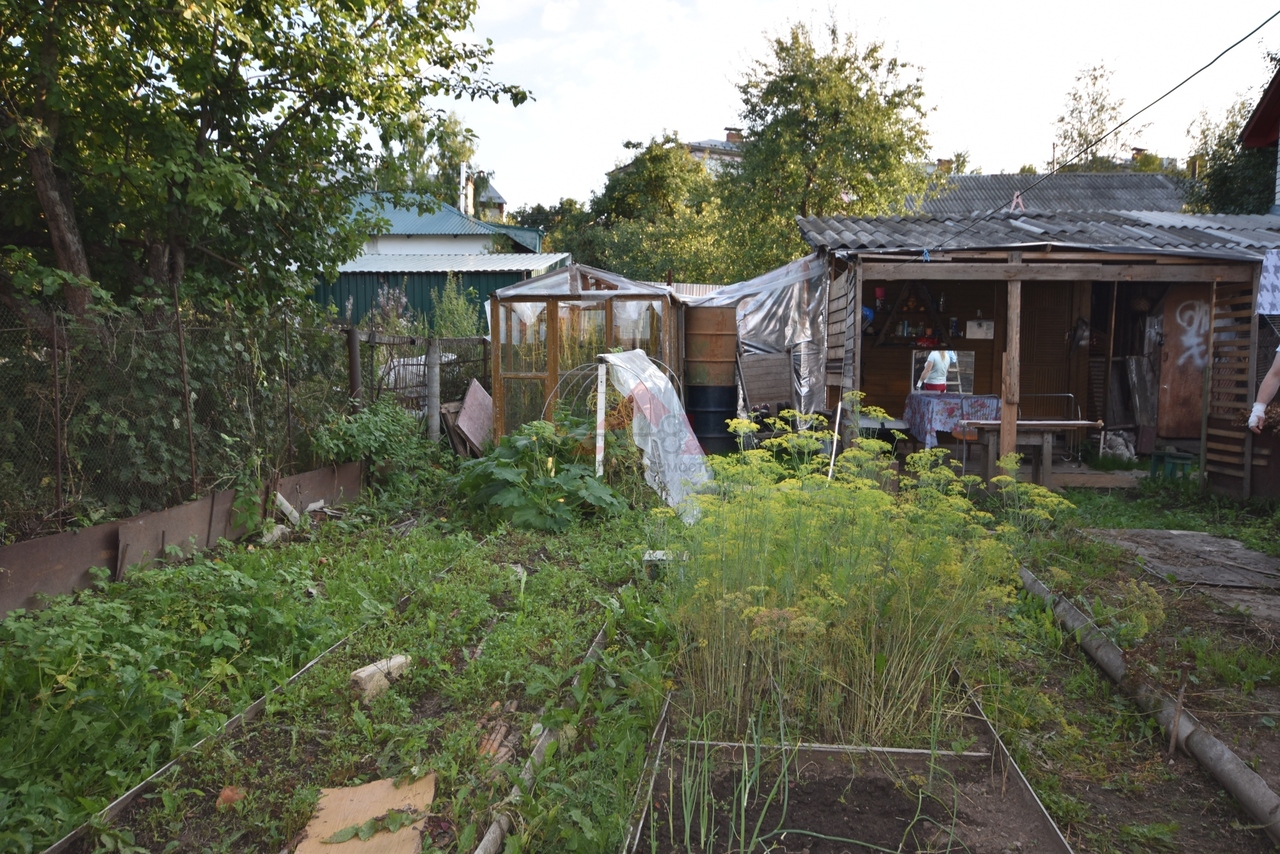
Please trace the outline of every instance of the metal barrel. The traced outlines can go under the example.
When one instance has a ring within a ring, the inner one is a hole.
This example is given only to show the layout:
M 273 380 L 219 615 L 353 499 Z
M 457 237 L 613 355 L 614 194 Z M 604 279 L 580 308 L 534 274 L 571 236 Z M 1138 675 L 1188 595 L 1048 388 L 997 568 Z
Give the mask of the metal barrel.
M 737 385 L 723 386 L 704 386 L 690 385 L 685 388 L 687 413 L 694 433 L 705 453 L 727 453 L 738 449 L 737 438 L 728 430 L 727 421 L 737 416 Z
M 738 401 L 736 371 L 737 336 L 736 309 L 732 307 L 703 307 L 689 306 L 684 313 L 685 340 L 684 373 L 686 409 L 694 432 L 706 453 L 724 453 L 737 450 L 737 438 L 727 430 L 727 421 L 736 417 Z

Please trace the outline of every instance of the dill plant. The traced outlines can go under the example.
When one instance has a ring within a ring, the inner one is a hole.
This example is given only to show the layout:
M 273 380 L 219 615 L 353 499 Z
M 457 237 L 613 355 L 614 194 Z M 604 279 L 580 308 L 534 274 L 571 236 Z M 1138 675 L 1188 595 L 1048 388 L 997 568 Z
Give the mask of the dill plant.
M 965 497 L 966 484 L 931 455 L 911 459 L 897 495 L 879 488 L 888 467 L 887 445 L 864 439 L 840 457 L 837 479 L 805 473 L 803 462 L 779 483 L 773 455 L 744 452 L 735 463 L 740 479 L 704 501 L 702 521 L 684 533 L 679 547 L 689 554 L 683 570 L 671 579 L 669 610 L 682 644 L 681 673 L 695 718 L 717 722 L 720 736 L 735 738 L 754 732 L 786 732 L 797 738 L 885 745 L 926 744 L 948 712 L 963 704 L 949 685 L 950 668 L 995 628 L 997 605 L 1008 598 L 1016 568 L 1010 548 L 990 532 L 995 520 Z

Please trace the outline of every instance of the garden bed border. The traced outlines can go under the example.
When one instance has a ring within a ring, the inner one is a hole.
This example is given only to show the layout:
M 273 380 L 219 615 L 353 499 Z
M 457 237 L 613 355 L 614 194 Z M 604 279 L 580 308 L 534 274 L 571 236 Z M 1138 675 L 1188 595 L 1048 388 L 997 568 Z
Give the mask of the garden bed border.
M 212 739 L 217 739 L 234 731 L 242 725 L 255 719 L 265 707 L 267 700 L 291 685 L 331 653 L 343 647 L 372 622 L 365 622 L 313 658 L 288 679 L 251 703 L 241 712 L 228 719 L 217 731 L 209 734 L 182 752 L 86 821 L 50 846 L 43 850 L 42 854 L 61 854 L 86 833 L 95 819 L 110 822 L 120 815 L 136 798 L 150 790 L 158 780 L 177 766 L 182 759 Z M 397 606 L 402 607 L 419 592 L 417 588 L 397 600 Z M 487 537 L 476 544 L 477 549 L 488 541 Z M 456 564 L 456 560 L 441 572 L 447 572 Z
M 989 759 L 999 762 L 1006 778 L 1011 767 L 1014 773 L 1014 785 L 1026 794 L 1053 835 L 1046 842 L 1045 851 L 1055 851 L 1059 854 L 1074 854 L 1073 850 L 1006 747 L 973 691 L 962 680 L 961 684 L 969 696 L 974 716 L 981 720 L 994 746 L 993 751 L 968 751 L 956 752 L 921 749 L 876 747 L 855 745 L 837 745 L 802 742 L 786 746 L 790 750 L 808 750 L 818 752 L 835 752 L 890 756 L 914 756 L 939 755 L 975 759 Z M 636 854 L 646 820 L 669 728 L 668 713 L 673 693 L 668 693 L 660 718 L 650 742 L 644 772 L 638 785 L 626 837 L 619 854 Z M 693 742 L 708 747 L 749 748 L 745 743 L 698 740 Z M 673 739 L 670 741 L 688 744 L 687 740 Z M 647 792 L 642 801 L 641 792 Z
M 164 559 L 168 547 L 179 547 L 187 557 L 195 550 L 212 547 L 222 539 L 235 540 L 247 532 L 233 523 L 235 490 L 222 490 L 183 505 L 0 547 L 0 619 L 16 608 L 32 610 L 43 607 L 43 596 L 70 594 L 93 586 L 92 568 L 106 568 L 120 581 L 130 568 Z M 325 467 L 279 479 L 264 486 L 259 503 L 262 507 L 277 491 L 299 510 L 322 499 L 330 507 L 358 497 L 364 480 L 365 466 L 361 461 Z

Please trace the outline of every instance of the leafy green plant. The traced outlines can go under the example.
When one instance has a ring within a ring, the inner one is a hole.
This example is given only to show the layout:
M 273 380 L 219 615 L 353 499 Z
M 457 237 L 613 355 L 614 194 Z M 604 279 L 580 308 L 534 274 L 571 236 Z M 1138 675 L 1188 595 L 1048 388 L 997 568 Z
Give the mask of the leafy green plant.
M 529 423 L 507 436 L 485 457 L 463 463 L 457 481 L 460 494 L 465 496 L 472 507 L 488 515 L 507 520 L 518 526 L 537 530 L 562 531 L 583 517 L 613 515 L 626 507 L 616 491 L 595 477 L 588 441 L 594 434 L 588 421 L 578 420 L 555 423 L 543 421 Z
M 444 284 L 439 291 L 431 294 L 431 334 L 438 338 L 463 338 L 477 335 L 481 332 L 477 302 L 479 298 L 474 289 L 463 289 L 459 275 L 453 273 L 448 273 Z
M 1009 549 L 988 534 L 993 519 L 957 493 L 951 473 L 932 475 L 925 459 L 897 497 L 862 478 L 828 481 L 823 474 L 791 478 L 768 490 L 744 485 L 703 501 L 703 519 L 674 541 L 690 558 L 672 580 L 668 608 L 685 652 L 679 664 L 696 716 L 714 715 L 726 737 L 739 737 L 762 710 L 769 710 L 772 732 L 784 726 L 806 738 L 882 744 L 920 742 L 950 702 L 949 669 L 990 632 L 993 604 L 1006 598 L 1015 562 Z
M 353 413 L 341 416 L 316 432 L 315 445 L 322 459 L 335 463 L 364 460 L 370 464 L 374 483 L 380 487 L 380 498 L 407 506 L 417 500 L 432 504 L 440 497 L 434 493 L 445 477 L 437 460 L 445 457 L 426 440 L 420 424 L 413 415 L 389 397 L 381 398 Z

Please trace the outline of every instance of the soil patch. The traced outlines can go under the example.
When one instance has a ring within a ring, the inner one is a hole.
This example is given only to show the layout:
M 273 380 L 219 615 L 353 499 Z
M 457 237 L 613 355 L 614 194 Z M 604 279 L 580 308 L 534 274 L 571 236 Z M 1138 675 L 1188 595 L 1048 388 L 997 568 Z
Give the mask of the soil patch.
M 754 836 L 752 849 L 820 854 L 866 850 L 921 852 L 964 850 L 977 854 L 1015 851 L 1062 852 L 1066 850 L 1051 823 L 1024 788 L 1004 773 L 999 761 L 990 757 L 877 751 L 847 751 L 803 748 L 793 752 L 785 779 L 778 759 L 756 760 L 754 751 L 748 751 L 745 763 L 737 750 L 718 748 L 708 768 L 699 757 L 673 756 L 659 771 L 650 807 L 649 824 L 642 832 L 637 850 L 705 854 L 739 849 Z

